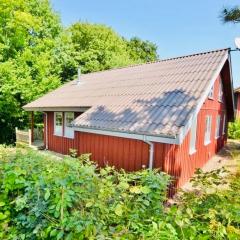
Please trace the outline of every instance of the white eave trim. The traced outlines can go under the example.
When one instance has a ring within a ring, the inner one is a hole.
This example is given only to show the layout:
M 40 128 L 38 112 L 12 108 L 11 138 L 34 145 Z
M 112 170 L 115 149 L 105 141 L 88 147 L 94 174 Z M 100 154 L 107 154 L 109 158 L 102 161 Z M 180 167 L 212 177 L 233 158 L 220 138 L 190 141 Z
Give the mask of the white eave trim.
M 84 112 L 90 108 L 91 107 L 24 107 L 22 108 L 26 111 L 32 111 L 47 112 L 51 111 L 56 112 L 69 112 L 67 111 L 76 112 Z
M 122 132 L 116 131 L 104 130 L 89 128 L 77 127 L 73 127 L 73 128 L 75 131 L 91 133 L 103 135 L 119 137 L 138 140 L 156 142 L 170 144 L 179 144 L 179 139 L 178 137 L 174 138 L 169 137 L 157 136 L 148 135 Z
M 229 52 L 227 51 L 221 62 L 216 70 L 213 75 L 204 93 L 203 93 L 201 98 L 192 114 L 192 115 L 185 126 L 180 129 L 179 138 L 179 144 L 181 144 L 185 138 L 192 125 L 193 120 L 198 114 L 203 104 L 207 98 L 210 91 L 217 78 L 221 72 L 222 69 L 225 63 L 229 58 Z

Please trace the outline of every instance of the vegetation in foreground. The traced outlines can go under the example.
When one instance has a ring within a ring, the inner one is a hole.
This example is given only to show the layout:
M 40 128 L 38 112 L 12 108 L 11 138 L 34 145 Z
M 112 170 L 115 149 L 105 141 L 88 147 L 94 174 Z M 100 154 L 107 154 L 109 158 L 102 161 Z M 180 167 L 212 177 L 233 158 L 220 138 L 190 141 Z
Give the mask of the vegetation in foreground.
M 168 207 L 166 203 L 167 186 L 170 180 L 169 176 L 161 172 L 145 170 L 133 173 L 127 173 L 123 171 L 117 171 L 110 167 L 99 169 L 88 160 L 88 156 L 84 155 L 80 159 L 68 158 L 60 160 L 32 151 L 0 147 L 0 239 L 7 239 L 240 239 L 240 233 L 240 177 L 240 170 L 234 175 L 226 175 L 226 171 L 222 169 L 208 173 L 199 172 L 193 181 L 196 188 L 193 192 L 185 192 L 179 196 L 177 204 Z M 240 156 L 238 150 L 234 157 Z
M 232 139 L 240 139 L 240 120 L 238 119 L 237 118 L 234 122 L 230 122 L 228 126 L 228 137 Z

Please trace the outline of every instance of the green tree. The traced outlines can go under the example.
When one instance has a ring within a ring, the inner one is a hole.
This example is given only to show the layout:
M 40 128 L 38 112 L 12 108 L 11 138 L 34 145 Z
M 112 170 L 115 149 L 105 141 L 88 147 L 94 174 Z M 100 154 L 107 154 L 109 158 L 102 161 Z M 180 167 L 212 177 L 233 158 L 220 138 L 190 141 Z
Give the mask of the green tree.
M 59 18 L 52 10 L 48 0 L 34 0 L 30 1 L 16 0 L 3 0 L 0 5 L 0 132 L 0 143 L 7 142 L 13 142 L 14 138 L 14 127 L 26 125 L 27 121 L 27 115 L 21 108 L 23 105 L 50 90 L 58 86 L 61 82 L 59 76 L 62 69 L 56 65 L 57 53 L 55 50 L 57 46 L 57 40 L 60 36 L 62 30 Z
M 126 66 L 131 64 L 142 63 L 155 60 L 158 58 L 157 51 L 157 46 L 149 41 L 143 41 L 136 37 L 133 38 L 129 41 L 118 34 L 109 27 L 99 24 L 93 24 L 82 22 L 77 22 L 72 25 L 68 30 L 68 34 L 70 34 L 71 40 L 75 50 L 75 53 L 72 52 L 73 57 L 78 64 L 82 67 L 82 71 L 85 73 L 104 70 L 116 67 Z M 66 71 L 66 76 L 70 75 Z M 72 71 L 70 71 L 71 76 Z
M 111 28 L 104 25 L 77 22 L 69 28 L 69 32 L 71 36 L 71 39 L 75 49 L 75 59 L 82 68 L 82 72 L 86 73 L 95 71 L 99 71 L 116 67 L 123 66 L 135 63 L 135 61 L 131 59 L 129 54 L 125 40 L 115 32 Z
M 221 12 L 221 16 L 220 16 L 223 21 L 223 22 L 227 23 L 228 22 L 239 23 L 240 21 L 240 7 L 238 6 L 234 6 L 236 7 L 224 8 Z
M 134 37 L 129 40 L 131 41 L 127 41 L 127 43 L 129 50 L 131 58 L 137 61 L 139 61 L 139 59 L 144 62 L 154 61 L 158 59 L 157 50 L 157 45 L 149 41 L 144 41 L 137 37 Z

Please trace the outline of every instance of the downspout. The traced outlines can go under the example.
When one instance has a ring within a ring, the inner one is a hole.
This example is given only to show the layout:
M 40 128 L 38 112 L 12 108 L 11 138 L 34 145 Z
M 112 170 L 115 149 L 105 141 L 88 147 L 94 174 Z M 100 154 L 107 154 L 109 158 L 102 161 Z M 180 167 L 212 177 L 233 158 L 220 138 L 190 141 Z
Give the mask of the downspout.
M 46 129 L 45 133 L 44 131 L 46 142 L 45 150 L 48 150 L 48 116 L 46 112 L 44 112 L 45 116 L 45 131 Z
M 147 143 L 149 146 L 149 166 L 148 166 L 151 171 L 153 169 L 154 155 L 154 143 L 150 142 L 152 141 L 147 141 L 145 135 L 144 138 L 143 142 Z

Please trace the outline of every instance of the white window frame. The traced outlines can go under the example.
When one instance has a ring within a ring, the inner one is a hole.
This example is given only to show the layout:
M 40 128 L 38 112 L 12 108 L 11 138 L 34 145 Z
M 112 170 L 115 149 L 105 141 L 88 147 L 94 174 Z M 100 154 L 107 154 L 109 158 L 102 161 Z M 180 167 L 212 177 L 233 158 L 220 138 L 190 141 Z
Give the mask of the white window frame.
M 223 119 L 223 124 L 222 131 L 222 135 L 224 135 L 226 130 L 226 116 L 224 112 Z
M 209 145 L 207 144 L 211 143 L 211 130 L 212 120 L 212 116 L 210 115 L 206 115 L 205 122 L 205 130 L 204 141 L 204 145 Z
M 197 118 L 196 116 L 193 120 L 192 125 L 190 131 L 190 136 L 189 149 L 189 153 L 190 155 L 196 152 L 196 145 L 197 129 Z
M 217 140 L 220 136 L 220 131 L 221 121 L 221 117 L 219 114 L 216 119 L 216 126 L 215 133 L 215 137 Z
M 222 78 L 220 78 L 219 83 L 218 99 L 219 102 L 223 102 L 223 91 Z
M 67 118 L 69 114 L 71 114 L 73 118 L 71 119 L 74 120 L 74 112 L 65 112 L 64 115 L 64 137 L 70 138 L 74 138 L 74 129 L 70 126 L 67 125 Z
M 63 112 L 54 112 L 54 135 L 58 136 L 62 136 L 63 134 Z M 62 125 L 56 125 L 56 118 L 58 114 L 60 114 L 62 118 Z
M 208 95 L 208 98 L 213 100 L 214 98 L 214 84 L 211 88 L 211 89 Z

